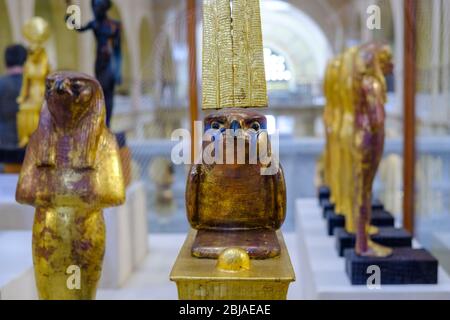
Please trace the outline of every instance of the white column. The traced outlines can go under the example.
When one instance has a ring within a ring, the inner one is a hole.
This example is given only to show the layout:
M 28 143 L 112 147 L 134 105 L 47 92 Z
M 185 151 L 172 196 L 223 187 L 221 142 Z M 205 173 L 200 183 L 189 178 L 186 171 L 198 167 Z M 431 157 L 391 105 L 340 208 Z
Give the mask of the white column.
M 23 43 L 24 41 L 22 33 L 22 28 L 25 22 L 34 16 L 35 8 L 35 0 L 6 0 L 6 5 L 9 15 L 12 33 L 13 41 Z
M 450 1 L 442 1 L 442 36 L 442 73 L 441 80 L 443 89 L 444 101 L 448 102 L 450 98 L 450 24 L 445 19 L 450 16 Z M 450 109 L 448 106 L 444 106 L 446 123 L 450 123 Z
M 94 74 L 94 54 L 95 50 L 94 46 L 95 42 L 94 36 L 92 32 L 89 32 L 78 35 L 79 55 L 79 60 L 78 64 L 80 71 L 92 75 Z M 81 13 L 81 18 L 83 25 L 87 23 L 93 19 L 93 16 L 91 8 L 91 0 L 79 0 L 78 3 L 80 5 Z
M 20 1 L 21 24 L 22 26 L 24 23 L 35 15 L 35 0 L 22 0 Z
M 431 20 L 432 24 L 431 33 L 431 49 L 430 47 L 431 55 L 431 90 L 433 95 L 438 94 L 439 90 L 439 79 L 440 57 L 440 47 L 441 41 L 440 37 L 441 23 L 441 0 L 433 0 L 431 3 Z
M 395 90 L 396 100 L 395 113 L 401 115 L 403 114 L 404 92 L 403 84 L 404 78 L 403 62 L 404 60 L 404 12 L 403 8 L 404 4 L 404 0 L 390 0 L 392 15 L 393 15 L 394 29 L 394 57 L 395 71 L 394 69 L 395 77 Z M 397 128 L 401 131 L 403 128 Z
M 140 57 L 139 36 L 139 28 L 142 15 L 142 12 L 138 11 L 142 8 L 139 6 L 130 6 L 128 0 L 116 0 L 116 6 L 120 9 L 123 29 L 123 33 L 126 37 L 127 40 L 128 50 L 130 57 L 131 84 L 130 90 L 131 106 L 133 110 L 137 110 L 140 108 L 141 88 L 141 74 L 140 67 L 141 61 Z
M 15 42 L 22 42 L 23 39 L 21 29 L 22 27 L 21 22 L 20 5 L 19 1 L 15 0 L 7 0 L 6 3 L 7 10 L 9 15 L 9 21 L 10 21 L 13 40 Z
M 439 100 L 439 80 L 441 44 L 441 6 L 441 0 L 433 0 L 431 3 L 431 48 L 430 47 L 431 55 L 431 68 L 430 72 L 431 88 L 431 95 L 432 117 L 431 121 L 435 123 L 442 123 L 443 118 L 442 117 L 443 113 L 442 109 L 448 107 L 440 105 Z

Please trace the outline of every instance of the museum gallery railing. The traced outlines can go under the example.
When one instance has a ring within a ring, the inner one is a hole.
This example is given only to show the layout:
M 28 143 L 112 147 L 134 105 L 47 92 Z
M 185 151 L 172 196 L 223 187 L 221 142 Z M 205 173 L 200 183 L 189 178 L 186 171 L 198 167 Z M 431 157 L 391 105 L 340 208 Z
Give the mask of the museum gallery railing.
M 417 177 L 416 194 L 417 214 L 419 220 L 423 217 L 431 219 L 433 224 L 442 225 L 441 219 L 450 220 L 450 137 L 441 137 L 419 138 L 417 142 L 418 160 L 416 167 Z M 310 197 L 315 195 L 315 189 L 313 184 L 316 168 L 316 161 L 323 149 L 324 140 L 317 138 L 294 139 L 281 137 L 280 142 L 280 155 L 286 175 L 288 203 L 288 229 L 293 221 L 294 200 L 301 197 Z M 374 187 L 375 194 L 385 203 L 386 207 L 401 219 L 402 202 L 402 139 L 386 139 L 384 159 L 379 171 Z M 146 140 L 144 141 L 130 141 L 131 148 L 138 175 L 144 180 L 149 192 L 154 191 L 154 184 L 151 180 L 148 169 L 155 158 L 164 158 L 170 161 L 172 147 L 177 143 L 167 140 Z M 185 165 L 175 166 L 173 189 L 175 195 L 184 195 L 186 171 Z

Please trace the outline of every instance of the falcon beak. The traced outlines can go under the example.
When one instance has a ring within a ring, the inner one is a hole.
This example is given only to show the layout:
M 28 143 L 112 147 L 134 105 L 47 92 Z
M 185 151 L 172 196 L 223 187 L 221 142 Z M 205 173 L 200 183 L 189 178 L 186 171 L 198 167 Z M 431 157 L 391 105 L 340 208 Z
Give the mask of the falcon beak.
M 230 126 L 230 128 L 234 131 L 239 130 L 237 129 L 241 129 L 241 125 L 240 125 L 239 121 L 235 120 L 233 120 Z
M 70 85 L 69 81 L 66 80 L 68 79 L 59 79 L 55 81 L 55 86 L 56 92 L 60 95 L 67 93 L 71 95 L 72 93 L 70 89 Z

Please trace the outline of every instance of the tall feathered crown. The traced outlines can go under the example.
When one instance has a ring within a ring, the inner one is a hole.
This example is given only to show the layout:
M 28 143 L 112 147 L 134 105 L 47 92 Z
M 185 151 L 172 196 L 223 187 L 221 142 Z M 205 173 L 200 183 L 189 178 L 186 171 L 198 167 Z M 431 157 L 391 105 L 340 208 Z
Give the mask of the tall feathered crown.
M 237 107 L 244 108 L 250 108 L 267 107 L 268 103 L 265 74 L 260 9 L 259 0 L 204 0 L 203 11 L 203 58 L 202 75 L 203 101 L 202 105 L 203 109 L 216 109 Z

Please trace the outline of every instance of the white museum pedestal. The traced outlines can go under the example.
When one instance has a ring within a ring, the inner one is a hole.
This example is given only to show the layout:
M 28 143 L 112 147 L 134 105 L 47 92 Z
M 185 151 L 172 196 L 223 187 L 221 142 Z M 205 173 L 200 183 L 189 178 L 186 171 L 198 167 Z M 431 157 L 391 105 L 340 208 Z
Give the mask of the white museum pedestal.
M 450 273 L 450 232 L 438 232 L 433 234 L 432 243 L 432 250 L 433 252 L 442 264 L 448 273 Z
M 119 207 L 104 210 L 104 214 L 106 226 L 106 250 L 104 259 L 102 276 L 99 287 L 108 288 L 116 288 L 122 286 L 134 270 L 140 266 L 148 251 L 148 239 L 145 185 L 141 182 L 134 182 L 127 189 L 127 199 L 125 204 Z M 32 269 L 31 242 L 31 232 L 34 216 L 34 207 L 19 205 L 15 200 L 15 191 L 18 179 L 18 175 L 0 175 L 0 234 L 4 233 L 9 235 L 0 238 L 0 257 L 11 255 L 20 261 L 29 261 L 28 267 Z M 6 275 L 2 280 L 5 284 L 15 280 L 12 276 L 9 281 Z M 7 274 L 7 269 L 3 273 L 3 263 L 0 263 L 0 275 Z M 15 245 L 13 236 L 24 238 Z M 9 252 L 9 245 L 13 248 L 23 247 L 22 249 Z M 29 241 L 24 241 L 27 234 Z M 32 279 L 32 286 L 34 289 L 34 279 Z M 31 278 L 27 276 L 28 281 Z
M 434 300 L 445 299 L 450 299 L 450 278 L 440 266 L 437 285 L 385 285 L 378 289 L 370 289 L 366 286 L 352 286 L 345 271 L 345 264 L 344 259 L 339 257 L 335 248 L 335 238 L 327 236 L 325 222 L 322 216 L 320 207 L 316 198 L 296 200 L 296 232 L 298 239 L 300 254 L 300 263 L 297 281 L 301 282 L 302 293 L 303 299 L 344 299 L 348 300 L 377 299 L 430 299 Z
M 145 257 L 148 251 L 147 209 L 146 204 L 145 185 L 141 182 L 134 182 L 127 190 L 126 203 L 119 207 L 104 209 L 104 213 L 106 228 L 106 250 L 104 259 L 102 276 L 100 283 L 100 288 L 118 288 L 122 286 L 129 277 L 135 268 L 137 268 Z
M 18 204 L 15 200 L 15 193 L 18 180 L 18 175 L 14 175 L 0 174 L 0 231 L 11 230 L 32 230 L 34 214 L 35 209 L 30 206 L 23 206 Z
M 0 300 L 30 300 L 38 298 L 34 283 L 34 273 L 32 265 L 31 242 L 31 233 L 26 231 L 2 231 L 0 234 Z

